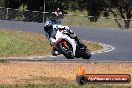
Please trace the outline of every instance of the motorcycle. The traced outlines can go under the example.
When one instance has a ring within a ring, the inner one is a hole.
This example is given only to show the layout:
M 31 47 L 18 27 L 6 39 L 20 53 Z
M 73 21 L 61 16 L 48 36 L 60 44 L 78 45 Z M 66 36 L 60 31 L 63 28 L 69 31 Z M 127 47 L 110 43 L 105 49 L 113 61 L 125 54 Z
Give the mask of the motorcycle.
M 51 41 L 54 42 L 53 45 L 54 48 L 56 49 L 68 59 L 80 58 L 81 57 L 84 59 L 90 59 L 91 55 L 91 53 L 89 49 L 85 46 L 80 48 L 80 47 L 77 43 L 74 38 L 71 38 L 66 32 L 65 34 L 65 30 L 62 29 L 65 28 L 70 28 L 67 26 L 63 26 L 63 27 L 60 25 L 53 25 L 53 28 L 57 30 L 55 37 L 56 38 L 52 38 Z

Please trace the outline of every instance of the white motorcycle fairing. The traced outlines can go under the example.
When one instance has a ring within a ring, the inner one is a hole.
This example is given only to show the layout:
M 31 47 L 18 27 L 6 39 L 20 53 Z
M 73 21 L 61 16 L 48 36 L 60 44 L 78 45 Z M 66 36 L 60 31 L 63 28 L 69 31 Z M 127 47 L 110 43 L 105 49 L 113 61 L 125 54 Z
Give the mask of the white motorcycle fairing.
M 73 56 L 75 56 L 76 48 L 76 41 L 68 36 L 69 35 L 63 34 L 63 31 L 59 31 L 59 29 L 58 29 L 56 35 L 55 36 L 55 40 L 54 38 L 50 38 L 51 41 L 53 45 L 55 45 L 57 47 L 56 44 L 57 46 L 57 43 L 61 41 L 63 39 L 67 41 L 72 45 L 73 51 Z M 54 25 L 53 28 L 59 28 L 62 27 L 65 28 L 63 27 L 68 28 L 68 26 Z

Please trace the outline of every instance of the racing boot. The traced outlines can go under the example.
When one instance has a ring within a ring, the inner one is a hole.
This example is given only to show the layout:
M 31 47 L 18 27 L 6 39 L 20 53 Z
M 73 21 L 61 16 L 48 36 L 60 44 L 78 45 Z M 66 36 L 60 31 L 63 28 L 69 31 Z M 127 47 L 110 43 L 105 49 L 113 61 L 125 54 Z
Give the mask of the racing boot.
M 70 38 L 76 39 L 75 38 L 77 37 L 73 30 L 69 30 L 69 32 L 68 30 Z
M 78 39 L 77 35 L 75 38 L 75 42 L 76 40 L 78 45 L 79 45 L 80 49 L 86 49 L 86 47 L 82 42 L 80 39 Z
M 79 46 L 81 50 L 82 49 L 86 49 L 86 47 L 82 42 L 80 39 L 79 40 L 76 34 L 75 34 L 73 30 L 69 30 L 70 35 L 69 36 L 74 39 L 75 39 L 75 40 Z

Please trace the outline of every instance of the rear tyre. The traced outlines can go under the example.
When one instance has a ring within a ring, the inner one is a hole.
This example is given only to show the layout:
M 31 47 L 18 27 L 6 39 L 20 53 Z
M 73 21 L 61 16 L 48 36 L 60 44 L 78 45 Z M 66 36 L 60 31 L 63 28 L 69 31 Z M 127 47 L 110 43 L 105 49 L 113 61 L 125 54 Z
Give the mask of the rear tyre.
M 85 59 L 90 59 L 91 55 L 90 49 L 89 51 L 88 49 L 84 51 L 82 55 L 82 58 Z
M 68 59 L 74 59 L 74 55 L 73 57 L 72 52 L 71 53 L 69 49 L 71 48 L 67 49 L 69 50 L 65 50 L 65 48 L 61 45 L 63 44 L 59 44 L 59 48 L 63 55 Z

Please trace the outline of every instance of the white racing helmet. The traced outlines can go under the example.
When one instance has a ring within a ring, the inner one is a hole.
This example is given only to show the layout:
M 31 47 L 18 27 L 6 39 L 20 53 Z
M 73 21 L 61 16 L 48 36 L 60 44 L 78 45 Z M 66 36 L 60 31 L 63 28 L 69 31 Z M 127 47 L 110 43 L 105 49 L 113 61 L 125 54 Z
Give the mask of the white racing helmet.
M 47 32 L 51 30 L 52 30 L 53 24 L 54 23 L 50 20 L 49 20 L 45 22 L 44 26 L 44 30 Z
M 44 27 L 52 26 L 53 24 L 51 20 L 49 20 L 45 22 Z

